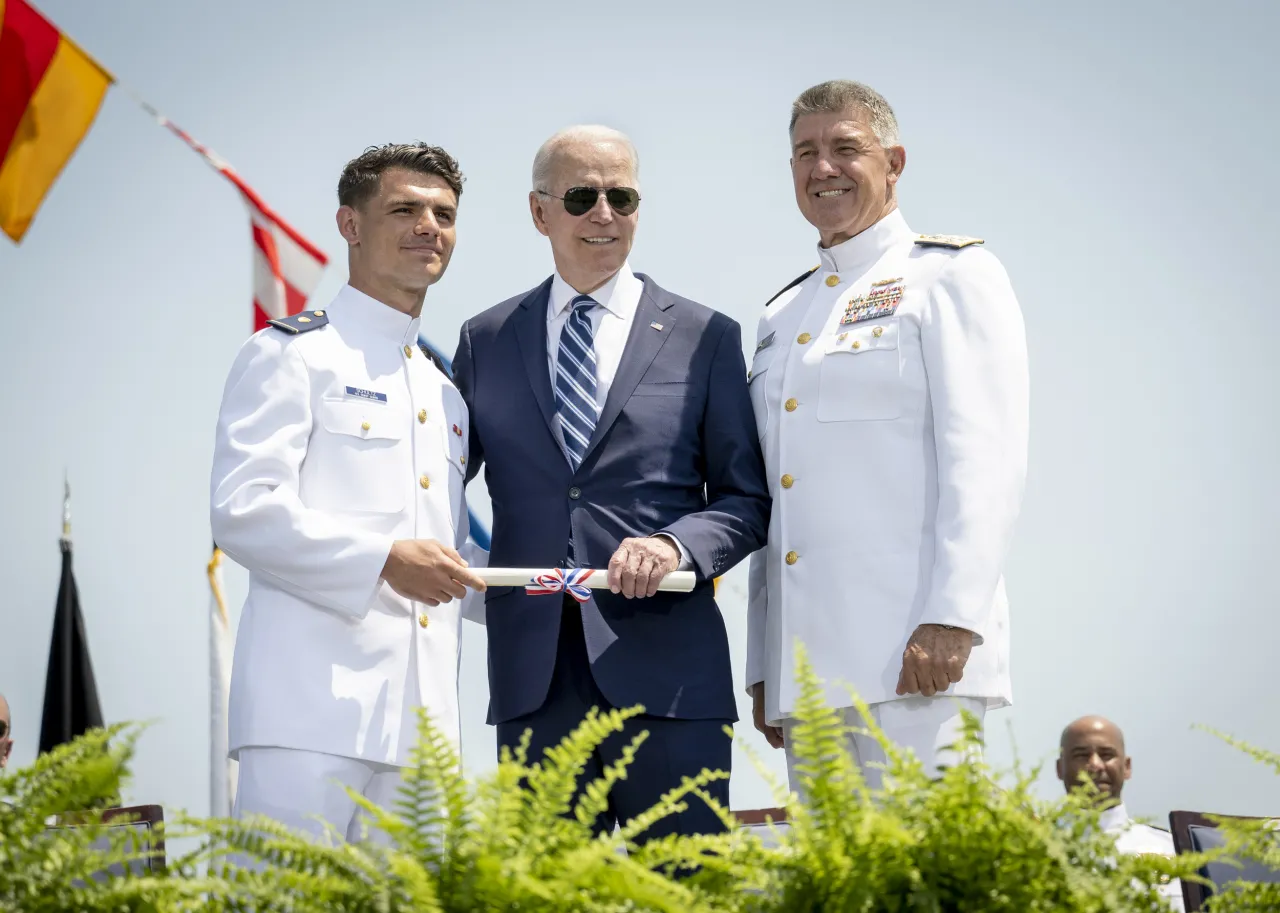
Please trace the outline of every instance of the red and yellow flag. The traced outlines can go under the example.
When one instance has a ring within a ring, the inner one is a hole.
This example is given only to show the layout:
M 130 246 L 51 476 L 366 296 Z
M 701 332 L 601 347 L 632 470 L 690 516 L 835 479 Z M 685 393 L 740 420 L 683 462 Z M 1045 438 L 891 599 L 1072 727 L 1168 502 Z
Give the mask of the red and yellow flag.
M 0 227 L 15 243 L 21 240 L 45 196 L 93 122 L 113 77 L 24 0 L 0 0 Z

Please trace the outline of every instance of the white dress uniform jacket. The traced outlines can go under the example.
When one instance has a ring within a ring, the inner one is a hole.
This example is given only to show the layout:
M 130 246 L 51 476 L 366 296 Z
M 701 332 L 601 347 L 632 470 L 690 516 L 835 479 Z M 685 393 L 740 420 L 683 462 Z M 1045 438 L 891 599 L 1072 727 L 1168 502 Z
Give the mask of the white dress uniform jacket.
M 1104 832 L 1114 837 L 1118 852 L 1127 855 L 1151 854 L 1171 857 L 1176 855 L 1172 835 L 1165 831 L 1131 820 L 1123 803 L 1103 811 L 1100 816 L 1100 824 Z M 1179 911 L 1185 910 L 1180 879 L 1171 879 L 1159 888 L 1161 894 L 1169 903 L 1172 909 Z
M 990 710 L 1010 703 L 1008 607 L 1001 573 L 1024 488 L 1028 431 L 1028 369 L 1023 319 L 1007 275 L 998 260 L 971 240 L 917 236 L 896 210 L 862 233 L 829 249 L 818 248 L 821 264 L 805 280 L 772 300 L 760 321 L 749 383 L 773 498 L 768 545 L 750 559 L 746 685 L 766 682 L 766 718 L 775 723 L 792 712 L 797 694 L 793 663 L 796 640 L 803 644 L 833 707 L 850 707 L 849 685 L 869 704 L 893 700 L 907 639 L 920 623 L 955 625 L 978 635 L 962 680 L 946 694 L 982 698 Z
M 402 598 L 379 578 L 394 540 L 435 539 L 462 549 L 469 534 L 464 494 L 467 410 L 459 392 L 417 345 L 418 321 L 346 286 L 327 309 L 283 321 L 292 327 L 262 329 L 243 346 L 229 374 L 218 421 L 211 484 L 211 524 L 216 544 L 249 571 L 249 587 L 235 646 L 229 710 L 229 754 L 249 746 L 299 749 L 403 766 L 416 740 L 416 707 L 424 704 L 441 730 L 458 741 L 459 602 L 430 607 Z

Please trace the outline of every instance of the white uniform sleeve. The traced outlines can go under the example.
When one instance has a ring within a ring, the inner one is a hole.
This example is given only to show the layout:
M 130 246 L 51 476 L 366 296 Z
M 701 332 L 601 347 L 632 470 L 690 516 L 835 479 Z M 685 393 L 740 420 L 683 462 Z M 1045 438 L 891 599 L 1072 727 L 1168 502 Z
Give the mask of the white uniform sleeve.
M 211 526 L 215 543 L 238 563 L 282 589 L 308 601 L 359 618 L 367 614 L 381 584 L 380 576 L 394 538 L 350 526 L 323 512 L 306 507 L 299 499 L 299 470 L 305 458 L 313 422 L 308 370 L 296 346 L 276 330 L 263 330 L 250 339 L 241 350 L 228 376 L 217 424 L 211 481 Z
M 767 570 L 768 550 L 767 546 L 752 553 L 749 560 L 748 582 L 747 629 L 747 650 L 745 684 L 749 694 L 754 685 L 765 680 L 766 633 L 767 619 Z
M 457 530 L 455 548 L 471 568 L 486 568 L 489 555 L 488 551 L 469 539 L 469 513 L 467 509 L 464 488 L 464 494 L 460 504 L 460 518 L 455 525 Z M 460 609 L 461 617 L 483 625 L 486 621 L 485 608 L 485 595 L 468 587 Z
M 1005 270 L 994 256 L 983 250 L 969 250 L 955 256 L 939 275 L 922 322 L 922 350 L 931 404 L 938 471 L 938 504 L 936 520 L 936 548 L 930 590 L 921 623 L 954 625 L 984 636 L 1024 491 L 1028 441 L 1029 384 L 1025 330 L 1021 312 Z

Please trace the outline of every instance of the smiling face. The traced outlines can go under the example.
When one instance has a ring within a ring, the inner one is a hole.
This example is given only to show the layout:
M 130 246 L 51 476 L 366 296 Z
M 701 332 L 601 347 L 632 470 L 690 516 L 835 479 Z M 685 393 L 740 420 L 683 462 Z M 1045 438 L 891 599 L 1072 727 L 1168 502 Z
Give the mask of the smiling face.
M 390 168 L 381 174 L 377 190 L 367 199 L 353 206 L 342 206 L 338 213 L 338 226 L 349 246 L 349 267 L 352 286 L 395 307 L 396 301 L 416 299 L 419 307 L 427 289 L 441 277 L 447 267 L 456 242 L 457 196 L 443 177 L 403 168 Z
M 868 117 L 856 110 L 841 112 L 819 112 L 799 116 L 791 132 L 792 149 L 791 166 L 797 203 L 803 216 L 819 230 L 822 247 L 827 248 L 851 238 L 873 225 L 896 208 L 896 184 L 905 166 L 905 149 L 899 145 L 885 148 L 875 135 Z
M 581 293 L 589 293 L 603 285 L 621 268 L 630 253 L 638 221 L 638 210 L 624 216 L 613 210 L 605 198 L 604 190 L 616 187 L 638 188 L 634 164 L 626 145 L 606 139 L 582 139 L 565 143 L 555 150 L 546 186 L 538 187 L 529 196 L 531 214 L 538 231 L 550 239 L 556 269 L 566 282 Z M 601 191 L 595 205 L 584 214 L 575 216 L 566 211 L 560 198 L 573 187 L 594 187 Z
M 1122 732 L 1113 723 L 1098 717 L 1087 717 L 1077 721 L 1067 728 L 1062 737 L 1060 757 L 1057 762 L 1057 773 L 1068 791 L 1080 787 L 1082 774 L 1094 783 L 1102 795 L 1102 799 L 1119 799 L 1125 782 L 1131 777 L 1131 759 L 1126 756 Z

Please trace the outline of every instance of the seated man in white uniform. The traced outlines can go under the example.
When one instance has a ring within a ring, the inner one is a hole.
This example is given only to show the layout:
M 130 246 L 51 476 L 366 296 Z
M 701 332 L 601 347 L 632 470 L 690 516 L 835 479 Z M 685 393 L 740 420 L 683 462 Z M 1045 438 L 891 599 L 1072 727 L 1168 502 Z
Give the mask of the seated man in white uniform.
M 461 599 L 485 587 L 460 554 L 469 536 L 464 491 L 467 407 L 439 361 L 418 342 L 419 317 L 428 288 L 442 277 L 451 256 L 462 176 L 454 159 L 437 147 L 418 144 L 372 148 L 346 166 L 339 183 L 337 223 L 349 251 L 349 282 L 328 306 L 271 322 L 243 346 L 229 372 L 217 426 L 211 485 L 211 524 L 217 546 L 249 571 L 249 587 L 235 646 L 229 710 L 229 749 L 240 765 L 234 816 L 261 814 L 302 830 L 319 833 L 326 823 L 350 841 L 362 834 L 356 808 L 344 785 L 384 807 L 392 806 L 416 738 L 416 710 L 424 705 L 442 732 L 459 739 L 457 688 Z
M 1123 734 L 1114 723 L 1100 716 L 1085 716 L 1070 724 L 1062 733 L 1056 772 L 1068 791 L 1081 787 L 1082 775 L 1093 782 L 1100 792 L 1100 801 L 1119 803 L 1102 811 L 1100 823 L 1104 831 L 1116 839 L 1117 849 L 1124 854 L 1152 854 L 1174 857 L 1175 851 L 1172 837 L 1167 831 L 1134 821 L 1121 800 L 1124 785 L 1132 775 L 1131 758 L 1126 755 Z M 1161 887 L 1161 894 L 1168 899 L 1172 908 L 1181 912 L 1184 908 L 1180 880 L 1173 879 Z

